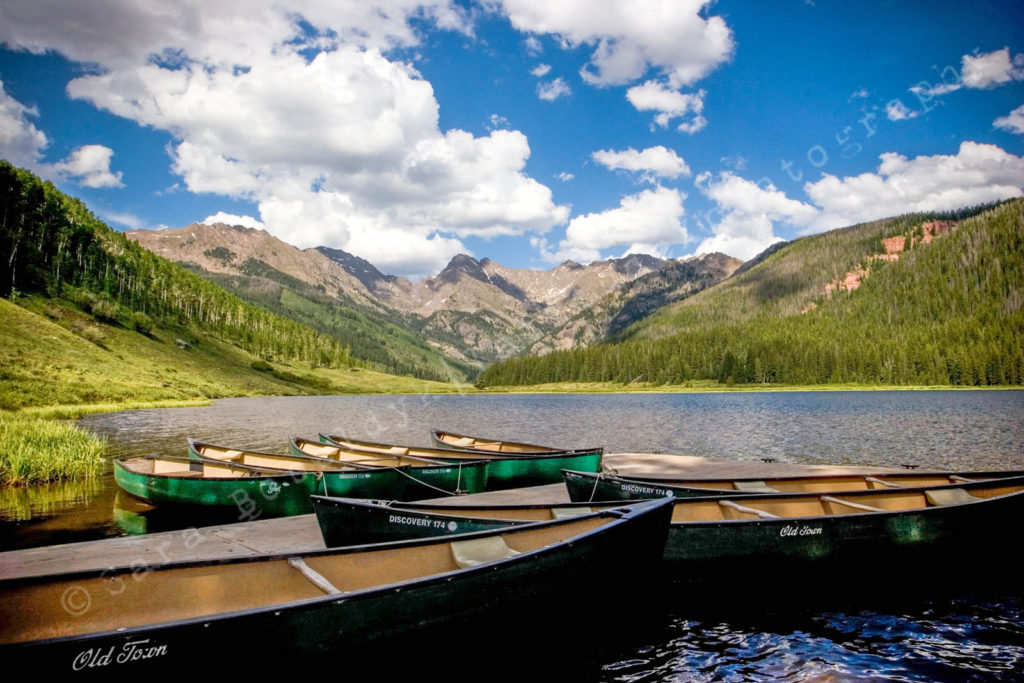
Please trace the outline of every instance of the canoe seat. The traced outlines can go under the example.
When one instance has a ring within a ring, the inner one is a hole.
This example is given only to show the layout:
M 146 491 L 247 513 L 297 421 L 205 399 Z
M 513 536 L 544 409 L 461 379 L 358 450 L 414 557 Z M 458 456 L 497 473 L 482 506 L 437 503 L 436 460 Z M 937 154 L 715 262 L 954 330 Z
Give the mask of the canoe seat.
M 558 508 L 556 507 L 551 509 L 552 517 L 554 519 L 563 519 L 581 516 L 590 513 L 591 509 L 588 507 L 574 507 Z
M 501 536 L 492 536 L 484 538 L 451 542 L 450 544 L 455 563 L 460 568 L 465 569 L 509 558 L 520 554 L 509 547 Z
M 979 501 L 983 499 L 972 495 L 965 490 L 960 488 L 948 489 L 929 490 L 925 491 L 925 495 L 930 505 L 939 506 L 955 505 Z
M 777 489 L 770 487 L 763 481 L 734 481 L 734 488 L 739 491 L 766 493 L 775 493 L 779 492 Z

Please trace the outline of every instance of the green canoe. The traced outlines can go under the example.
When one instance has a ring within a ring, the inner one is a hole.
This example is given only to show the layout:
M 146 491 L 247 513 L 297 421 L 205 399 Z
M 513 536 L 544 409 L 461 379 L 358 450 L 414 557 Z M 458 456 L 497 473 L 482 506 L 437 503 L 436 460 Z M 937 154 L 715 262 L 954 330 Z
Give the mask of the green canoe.
M 431 436 L 433 444 L 439 448 L 471 452 L 480 451 L 499 453 L 511 455 L 563 452 L 570 449 L 561 449 L 556 447 L 458 434 L 436 429 L 431 429 Z
M 201 458 L 188 458 L 172 456 L 145 456 L 114 459 L 114 479 L 121 489 L 135 497 L 157 505 L 175 505 L 237 510 L 241 521 L 247 521 L 262 517 L 304 514 L 312 511 L 310 496 L 318 490 L 319 474 L 311 472 L 294 472 L 278 469 L 256 467 Z
M 572 504 L 523 506 L 453 505 L 360 500 L 338 497 L 313 496 L 313 505 L 325 544 L 329 547 L 346 545 L 375 543 L 460 534 L 497 529 L 534 522 L 568 518 L 615 507 L 622 507 L 622 503 L 587 505 Z
M 196 674 L 213 671 L 248 676 L 280 671 L 321 670 L 342 664 L 349 670 L 366 663 L 386 680 L 392 663 L 384 659 L 364 660 L 369 647 L 380 646 L 391 659 L 404 657 L 418 640 L 462 626 L 487 635 L 510 617 L 525 613 L 553 620 L 566 609 L 572 614 L 589 605 L 609 575 L 626 581 L 639 580 L 654 567 L 663 550 L 670 511 L 667 501 L 652 501 L 581 517 L 458 537 L 271 555 L 138 565 L 0 581 L 0 659 L 12 670 L 32 670 L 37 676 L 85 672 L 110 676 L 148 672 Z M 450 638 L 439 654 L 447 666 L 462 664 L 477 650 Z M 215 646 L 216 658 L 203 658 L 210 646 Z
M 483 451 L 468 452 L 443 449 L 395 445 L 351 439 L 341 435 L 328 435 L 320 433 L 321 442 L 341 449 L 348 454 L 364 454 L 369 453 L 423 457 L 438 461 L 457 462 L 485 459 L 489 464 L 487 468 L 487 490 L 495 490 L 560 483 L 563 469 L 569 469 L 592 472 L 600 471 L 604 452 L 600 448 L 583 451 L 559 451 L 550 453 L 517 455 L 490 453 Z
M 920 570 L 946 572 L 958 568 L 992 569 L 993 563 L 1010 563 L 1013 550 L 1004 537 L 1024 512 L 1024 476 L 927 487 L 888 488 L 837 493 L 763 494 L 656 499 L 673 503 L 673 514 L 664 554 L 678 578 L 762 577 L 771 571 L 777 576 L 804 577 L 809 569 L 828 566 L 830 574 L 858 572 L 877 577 Z M 323 535 L 330 542 L 342 542 L 352 532 L 364 540 L 410 538 L 428 533 L 441 535 L 536 522 L 620 507 L 628 502 L 581 503 L 544 505 L 503 505 L 372 503 L 314 497 L 314 506 Z
M 439 460 L 406 455 L 353 452 L 331 444 L 291 436 L 290 447 L 292 454 L 336 465 L 351 467 L 351 471 L 325 473 L 324 480 L 328 495 L 357 498 L 384 498 L 396 500 L 416 500 L 475 493 L 486 491 L 488 476 L 488 462 L 481 458 L 468 458 L 464 460 Z
M 1024 476 L 1024 471 L 875 472 L 868 474 L 842 474 L 781 477 L 694 479 L 663 477 L 630 477 L 607 472 L 597 474 L 565 470 L 563 476 L 572 501 L 613 501 L 646 499 L 665 496 L 684 498 L 718 495 L 737 495 L 765 493 L 818 493 L 941 485 Z

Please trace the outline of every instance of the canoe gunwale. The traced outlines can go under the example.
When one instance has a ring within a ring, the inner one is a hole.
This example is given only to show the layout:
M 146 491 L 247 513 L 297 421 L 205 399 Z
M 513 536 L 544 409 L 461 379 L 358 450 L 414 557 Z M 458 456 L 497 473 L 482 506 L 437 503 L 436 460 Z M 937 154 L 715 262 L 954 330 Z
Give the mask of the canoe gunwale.
M 588 454 L 594 452 L 604 452 L 604 447 L 595 447 L 564 449 L 538 447 L 538 450 L 517 452 L 505 451 L 495 451 L 479 448 L 457 446 L 443 442 L 438 434 L 444 434 L 493 443 L 514 443 L 525 446 L 536 446 L 532 444 L 528 444 L 517 442 L 458 434 L 445 430 L 431 429 L 432 442 L 436 444 L 440 449 L 472 453 L 489 453 L 506 457 L 515 458 L 565 453 L 570 454 Z
M 836 494 L 855 497 L 877 495 L 884 492 L 919 493 L 928 490 L 971 489 L 989 486 L 996 481 L 1010 482 L 1012 486 L 1019 482 L 1024 483 L 1024 472 L 1010 471 L 1014 476 L 993 478 L 967 482 L 958 482 L 932 486 L 902 486 L 897 488 L 877 489 L 853 489 L 841 491 L 777 492 L 723 491 L 707 489 L 708 495 L 695 495 L 677 498 L 682 502 L 728 499 L 744 500 L 751 502 L 755 499 L 770 499 L 791 498 L 806 499 Z M 573 477 L 587 480 L 623 483 L 633 485 L 641 485 L 658 486 L 656 482 L 646 479 L 624 477 L 620 475 L 610 475 L 604 472 L 595 473 L 573 470 L 563 470 L 563 480 Z M 611 502 L 617 499 L 578 501 L 579 504 Z M 618 499 L 619 500 L 650 500 L 654 498 Z M 938 507 L 954 507 L 952 504 Z M 852 512 L 843 516 L 852 516 Z M 666 495 L 668 499 L 674 496 Z M 872 511 L 868 514 L 878 514 Z M 676 487 L 682 489 L 687 487 Z
M 154 477 L 162 479 L 179 479 L 197 482 L 210 481 L 238 481 L 247 482 L 265 480 L 290 479 L 294 480 L 309 475 L 318 478 L 323 472 L 316 472 L 247 465 L 243 464 L 200 457 L 165 456 L 159 455 L 146 455 L 144 456 L 125 456 L 112 459 L 115 466 L 134 476 L 141 477 Z M 139 472 L 124 465 L 126 461 L 140 459 L 179 461 L 185 463 L 202 463 L 259 473 L 268 473 L 257 476 L 202 478 L 187 475 L 179 475 L 168 473 Z
M 753 518 L 745 519 L 670 522 L 670 526 L 705 527 L 724 527 L 737 525 L 762 526 L 786 525 L 786 523 L 840 519 L 852 519 L 885 516 L 895 518 L 912 515 L 927 514 L 939 514 L 944 511 L 964 509 L 982 503 L 1007 500 L 1024 496 L 1024 490 L 998 496 L 945 505 L 927 505 L 923 507 L 898 510 L 859 511 L 854 513 L 813 515 L 796 517 L 780 517 L 776 519 Z M 821 492 L 775 493 L 717 495 L 683 498 L 665 496 L 661 498 L 636 500 L 658 500 L 667 499 L 683 505 L 722 500 L 741 500 L 748 504 L 756 504 L 758 500 L 798 499 L 809 500 L 830 494 Z M 998 480 L 984 480 L 967 483 L 955 483 L 938 486 L 905 487 L 896 489 L 836 492 L 848 497 L 868 496 L 888 493 L 915 494 L 931 490 L 963 489 L 968 491 L 992 486 L 994 481 L 1001 481 L 1009 486 L 1024 485 L 1024 475 Z M 614 501 L 579 501 L 579 505 L 595 505 Z M 590 473 L 582 472 L 564 471 L 590 478 Z
M 295 459 L 305 462 L 315 463 L 325 467 L 321 472 L 337 472 L 346 471 L 346 468 L 354 465 L 357 463 L 339 462 L 331 461 L 307 455 L 287 454 L 228 447 L 200 441 L 187 437 L 189 448 L 189 459 L 196 460 L 214 461 L 233 466 L 272 470 L 282 470 L 292 472 L 316 472 L 309 470 L 297 470 L 284 467 L 246 465 L 232 460 L 212 458 L 206 457 L 200 453 L 199 448 L 208 447 L 225 450 L 239 451 L 243 455 L 265 456 L 284 459 Z
M 338 434 L 332 435 L 320 433 L 323 443 L 351 451 L 371 453 L 378 452 L 370 450 L 362 451 L 356 447 L 348 447 L 335 440 L 340 438 L 344 441 L 369 444 L 384 448 L 397 446 L 402 448 L 451 451 L 455 455 L 472 455 L 480 457 L 486 461 L 503 460 L 510 460 L 527 462 L 551 458 L 565 458 L 580 457 L 592 455 L 603 455 L 603 447 L 580 449 L 559 450 L 527 453 L 514 453 L 454 448 L 436 448 L 409 446 L 372 442 L 359 439 L 347 439 Z M 440 453 L 437 458 L 445 458 Z M 420 456 L 405 456 L 419 458 Z
M 178 628 L 224 621 L 242 617 L 286 611 L 301 611 L 332 603 L 340 604 L 447 582 L 456 577 L 488 573 L 510 565 L 531 563 L 549 555 L 564 551 L 655 509 L 667 505 L 667 501 L 632 501 L 627 510 L 601 511 L 573 518 L 532 523 L 494 530 L 467 533 L 458 537 L 458 541 L 529 532 L 536 528 L 567 525 L 599 517 L 612 517 L 611 522 L 550 545 L 540 545 L 512 556 L 483 564 L 356 590 L 226 612 L 76 635 L 0 644 L 0 653 L 41 646 L 75 643 L 87 644 L 99 640 L 157 633 Z M 164 562 L 145 565 L 149 572 L 279 561 L 292 559 L 344 555 L 452 543 L 452 537 L 436 537 L 264 555 Z M 13 588 L 50 582 L 119 577 L 139 573 L 139 565 L 126 565 L 112 568 L 79 570 L 70 572 L 0 580 L 0 593 Z

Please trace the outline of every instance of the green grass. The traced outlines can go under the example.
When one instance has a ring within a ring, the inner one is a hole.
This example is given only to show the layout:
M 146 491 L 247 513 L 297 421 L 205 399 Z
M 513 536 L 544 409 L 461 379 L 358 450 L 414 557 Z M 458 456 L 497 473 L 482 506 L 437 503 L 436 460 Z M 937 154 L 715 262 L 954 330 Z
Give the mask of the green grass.
M 102 470 L 106 445 L 104 440 L 70 423 L 15 414 L 1 414 L 0 419 L 0 484 L 29 484 L 71 479 L 95 478 Z
M 426 381 L 407 376 L 395 376 L 360 368 L 313 368 L 307 364 L 274 360 L 270 364 L 227 342 L 188 327 L 154 326 L 147 334 L 97 321 L 68 302 L 37 297 L 19 299 L 19 305 L 0 298 L 0 484 L 31 484 L 72 479 L 88 480 L 102 469 L 105 442 L 65 421 L 87 414 L 132 409 L 205 405 L 215 398 L 245 396 L 409 393 L 452 393 L 473 388 L 463 385 Z M 176 339 L 188 340 L 189 348 L 180 348 Z
M 448 393 L 460 390 L 458 385 L 387 374 L 359 368 L 314 368 L 307 364 L 273 359 L 268 363 L 223 340 L 188 327 L 155 326 L 148 336 L 122 327 L 100 323 L 67 302 L 41 298 L 19 299 L 20 306 L 0 298 L 0 411 L 43 410 L 38 416 L 75 417 L 86 412 L 144 407 L 168 407 L 226 397 L 245 396 L 386 393 Z M 188 340 L 190 348 L 180 348 L 176 339 Z M 270 366 L 274 371 L 258 369 Z

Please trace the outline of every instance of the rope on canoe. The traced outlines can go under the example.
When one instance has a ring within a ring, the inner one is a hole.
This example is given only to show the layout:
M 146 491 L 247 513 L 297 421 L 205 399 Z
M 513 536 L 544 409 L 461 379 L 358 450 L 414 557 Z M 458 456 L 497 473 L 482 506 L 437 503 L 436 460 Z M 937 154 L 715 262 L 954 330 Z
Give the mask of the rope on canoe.
M 598 472 L 595 477 L 594 482 L 590 496 L 587 502 L 593 502 L 597 487 L 602 477 L 600 472 Z
M 446 495 L 453 496 L 457 495 L 457 492 L 452 492 L 428 483 L 417 478 L 404 471 L 399 467 L 395 467 L 390 469 L 392 469 L 409 478 L 421 485 L 443 493 Z M 461 464 L 460 466 L 460 475 L 461 473 Z

